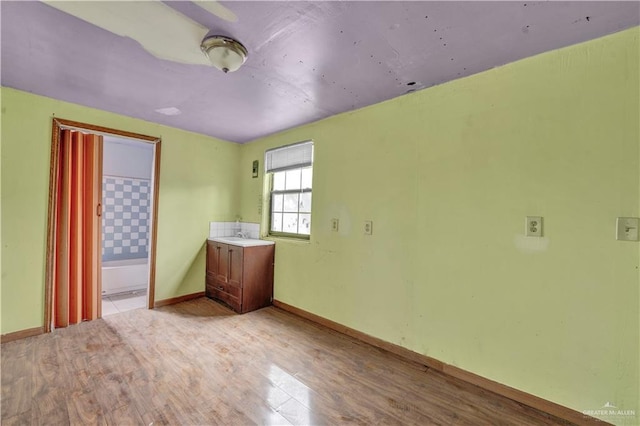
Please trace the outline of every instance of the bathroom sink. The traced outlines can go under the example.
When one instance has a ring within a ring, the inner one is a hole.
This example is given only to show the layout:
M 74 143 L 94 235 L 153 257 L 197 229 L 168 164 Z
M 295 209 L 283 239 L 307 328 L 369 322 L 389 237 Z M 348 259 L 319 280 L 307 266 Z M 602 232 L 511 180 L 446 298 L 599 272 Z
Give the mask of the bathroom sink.
M 276 244 L 272 241 L 237 237 L 216 237 L 214 238 L 209 238 L 210 241 L 220 242 L 221 243 L 234 245 L 244 247 L 248 247 L 265 245 L 269 245 Z

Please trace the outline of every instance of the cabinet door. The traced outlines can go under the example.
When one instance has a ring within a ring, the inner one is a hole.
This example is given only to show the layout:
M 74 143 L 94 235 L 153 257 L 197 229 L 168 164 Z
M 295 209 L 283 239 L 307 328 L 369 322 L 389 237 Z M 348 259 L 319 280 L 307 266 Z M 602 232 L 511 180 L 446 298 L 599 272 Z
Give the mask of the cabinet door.
M 235 246 L 229 246 L 228 253 L 229 270 L 228 271 L 228 282 L 232 285 L 238 287 L 242 286 L 243 271 L 244 257 L 244 252 L 243 248 Z
M 206 251 L 207 256 L 206 259 L 206 268 L 207 276 L 214 278 L 216 278 L 218 274 L 219 252 L 219 243 L 208 241 Z
M 216 278 L 217 280 L 225 283 L 228 282 L 229 268 L 229 252 L 228 254 L 229 246 L 226 244 L 217 243 L 219 248 L 218 253 L 218 261 L 217 274 Z

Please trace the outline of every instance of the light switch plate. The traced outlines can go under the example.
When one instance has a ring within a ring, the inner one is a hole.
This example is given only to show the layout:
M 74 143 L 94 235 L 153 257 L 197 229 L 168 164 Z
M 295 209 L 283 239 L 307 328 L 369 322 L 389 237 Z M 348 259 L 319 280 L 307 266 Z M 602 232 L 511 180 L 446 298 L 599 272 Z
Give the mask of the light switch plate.
M 616 221 L 616 240 L 623 241 L 638 241 L 638 232 L 639 224 L 640 220 L 638 218 L 628 217 L 618 217 Z
M 340 219 L 335 218 L 331 219 L 331 229 L 333 232 L 337 232 L 339 229 L 339 220 Z
M 525 236 L 532 237 L 542 237 L 543 225 L 542 221 L 542 217 L 534 216 L 526 216 L 526 223 Z

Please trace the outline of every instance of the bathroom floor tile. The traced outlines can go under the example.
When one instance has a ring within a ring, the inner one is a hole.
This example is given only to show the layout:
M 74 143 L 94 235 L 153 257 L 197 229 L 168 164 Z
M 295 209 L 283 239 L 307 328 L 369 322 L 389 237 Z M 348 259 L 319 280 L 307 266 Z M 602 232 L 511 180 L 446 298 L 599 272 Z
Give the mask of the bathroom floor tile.
M 128 311 L 134 309 L 142 308 L 146 307 L 147 297 L 146 295 L 138 295 L 140 296 L 129 297 L 131 298 L 117 299 L 111 298 L 112 302 L 120 312 Z
M 104 296 L 102 299 L 102 316 L 114 314 L 147 307 L 147 296 L 146 291 L 142 292 L 138 291 L 133 293 L 115 295 L 111 296 Z
M 102 301 L 102 315 L 103 317 L 109 315 L 116 314 L 120 312 L 114 304 L 110 300 L 103 298 Z

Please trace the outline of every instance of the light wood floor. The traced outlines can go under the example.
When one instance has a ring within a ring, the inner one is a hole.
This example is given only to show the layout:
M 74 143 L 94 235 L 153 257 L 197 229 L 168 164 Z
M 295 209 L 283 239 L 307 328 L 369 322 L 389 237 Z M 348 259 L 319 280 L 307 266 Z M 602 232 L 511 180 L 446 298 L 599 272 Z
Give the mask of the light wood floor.
M 1 360 L 2 384 L 1 424 L 101 424 L 130 425 L 187 424 L 191 425 L 308 424 L 327 425 L 350 424 L 466 424 L 470 425 L 489 424 L 567 424 L 548 415 L 382 351 L 272 307 L 244 315 L 236 315 L 215 302 L 203 298 L 154 310 L 135 310 L 84 323 L 44 335 L 2 344 Z

